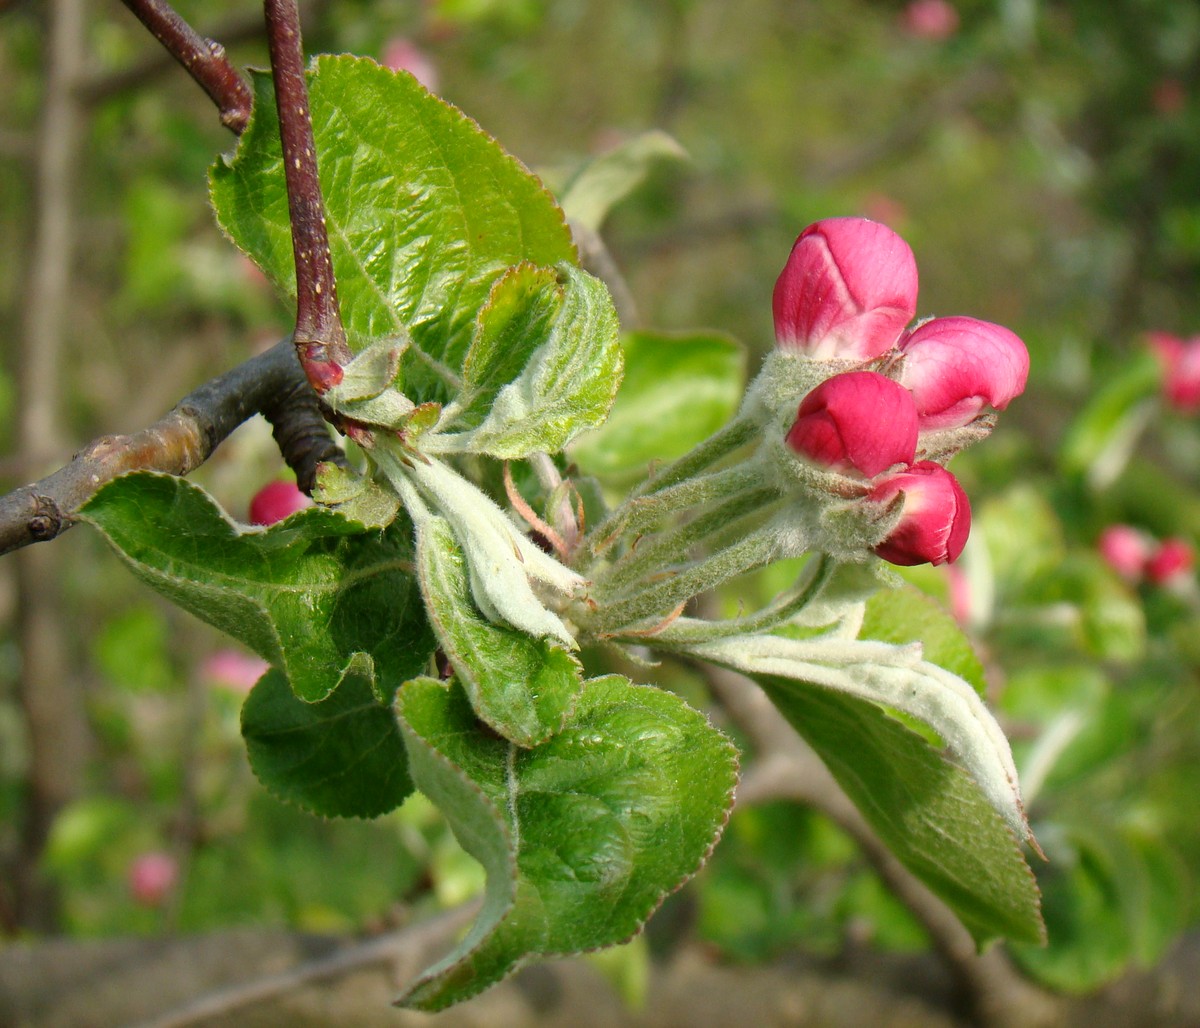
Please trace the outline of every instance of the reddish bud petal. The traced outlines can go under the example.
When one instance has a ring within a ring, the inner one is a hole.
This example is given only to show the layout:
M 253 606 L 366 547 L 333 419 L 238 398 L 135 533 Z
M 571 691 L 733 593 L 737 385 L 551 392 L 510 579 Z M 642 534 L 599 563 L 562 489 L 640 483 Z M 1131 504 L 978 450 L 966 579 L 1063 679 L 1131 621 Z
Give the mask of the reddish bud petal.
M 923 430 L 965 426 L 987 407 L 1002 409 L 1024 390 L 1029 370 L 1029 354 L 1019 337 L 1001 326 L 967 317 L 936 318 L 919 326 L 901 342 L 900 349 L 904 357 L 899 379 L 913 393 Z
M 1131 526 L 1122 524 L 1114 524 L 1105 528 L 1097 541 L 1097 548 L 1101 556 L 1111 568 L 1128 581 L 1136 581 L 1142 576 L 1150 550 L 1149 542 L 1143 534 Z
M 249 514 L 251 523 L 255 525 L 270 525 L 282 520 L 295 512 L 312 505 L 312 500 L 299 490 L 294 482 L 276 481 L 268 484 L 256 493 L 250 504 Z
M 833 218 L 808 226 L 797 240 L 774 289 L 773 306 L 777 342 L 781 347 L 799 349 L 818 359 L 869 360 L 890 350 L 915 313 L 917 290 L 917 269 L 911 249 L 897 234 L 884 225 L 861 218 Z
M 808 393 L 799 406 L 797 417 L 786 438 L 788 445 L 796 452 L 818 463 L 840 470 L 855 470 L 870 478 L 892 466 L 911 462 L 915 454 L 918 431 L 917 415 L 911 394 L 895 381 L 875 372 L 851 372 L 831 377 Z
M 1164 397 L 1170 406 L 1181 413 L 1192 414 L 1200 410 L 1200 337 L 1194 337 L 1186 341 L 1166 333 L 1154 332 L 1148 334 L 1149 341 L 1159 360 L 1163 372 L 1162 389 Z
M 1148 580 L 1157 585 L 1170 585 L 1186 579 L 1191 574 L 1194 563 L 1194 555 L 1192 547 L 1187 541 L 1179 538 L 1168 538 L 1162 542 L 1156 551 L 1150 556 L 1145 565 L 1145 573 Z
M 971 517 L 968 498 L 954 476 L 935 462 L 923 461 L 879 482 L 869 495 L 871 500 L 887 505 L 901 492 L 904 497 L 901 519 L 887 539 L 875 548 L 876 554 L 894 564 L 906 566 L 928 563 L 937 565 L 958 559 L 968 537 Z
M 176 860 L 170 855 L 160 852 L 149 852 L 140 855 L 131 863 L 128 872 L 128 886 L 135 901 L 144 906 L 155 907 L 161 905 L 174 886 L 178 875 L 178 866 Z

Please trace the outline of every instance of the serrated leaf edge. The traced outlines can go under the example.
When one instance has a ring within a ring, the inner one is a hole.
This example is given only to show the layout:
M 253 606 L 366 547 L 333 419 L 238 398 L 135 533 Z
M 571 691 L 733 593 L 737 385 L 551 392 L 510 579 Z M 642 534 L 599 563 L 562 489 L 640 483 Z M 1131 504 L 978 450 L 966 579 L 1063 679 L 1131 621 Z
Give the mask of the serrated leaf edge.
M 663 889 L 657 900 L 637 922 L 633 929 L 621 939 L 577 950 L 546 950 L 530 951 L 515 959 L 498 978 L 468 986 L 453 999 L 443 1003 L 413 1008 L 434 1012 L 473 997 L 506 979 L 531 962 L 594 952 L 625 944 L 640 934 L 649 920 L 667 899 L 685 885 L 702 870 L 722 837 L 733 811 L 741 771 L 739 751 L 725 733 L 715 727 L 707 714 L 691 706 L 673 693 L 682 710 L 698 717 L 720 742 L 730 758 L 731 781 L 724 795 L 723 815 L 714 828 L 711 840 L 691 871 L 686 872 L 673 884 Z M 479 951 L 515 909 L 515 901 L 473 948 L 464 953 L 451 964 L 433 974 L 425 972 L 406 987 L 403 993 L 392 1003 L 396 1006 L 406 1006 L 406 1001 L 417 989 L 430 983 Z M 486 793 L 455 764 L 422 739 L 422 743 L 456 774 L 481 795 L 489 807 L 496 811 L 496 805 Z M 519 881 L 518 855 L 511 850 L 512 834 L 504 817 L 497 812 L 497 817 L 509 846 L 513 883 Z M 591 684 L 613 678 L 622 679 L 628 687 L 663 692 L 653 685 L 633 682 L 613 673 L 584 681 L 584 688 Z M 509 754 L 517 749 L 514 743 L 508 742 Z M 397 696 L 397 717 L 402 719 L 399 709 L 399 690 Z

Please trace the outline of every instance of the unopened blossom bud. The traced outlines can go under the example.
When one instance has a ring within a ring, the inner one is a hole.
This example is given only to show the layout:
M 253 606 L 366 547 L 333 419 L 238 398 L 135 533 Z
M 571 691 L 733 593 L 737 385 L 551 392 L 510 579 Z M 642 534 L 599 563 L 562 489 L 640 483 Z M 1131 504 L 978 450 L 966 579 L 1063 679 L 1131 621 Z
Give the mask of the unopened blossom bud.
M 1190 576 L 1194 565 L 1194 554 L 1192 546 L 1185 540 L 1178 538 L 1164 539 L 1155 552 L 1150 555 L 1145 564 L 1145 573 L 1148 581 L 1161 586 L 1170 586 L 1186 579 Z
M 1097 540 L 1097 549 L 1107 564 L 1122 577 L 1131 582 L 1139 580 L 1143 574 L 1146 562 L 1150 554 L 1150 545 L 1145 535 L 1129 525 L 1120 524 L 1106 526 Z
M 900 351 L 905 356 L 898 380 L 913 392 L 922 429 L 945 429 L 966 425 L 987 408 L 1003 409 L 1024 390 L 1029 370 L 1029 356 L 1026 347 L 1016 335 L 1004 327 L 969 317 L 934 318 L 919 326 L 900 343 Z
M 156 907 L 162 904 L 176 883 L 178 876 L 178 865 L 176 859 L 167 853 L 154 851 L 144 853 L 135 858 L 128 868 L 128 884 L 130 892 L 136 902 L 144 906 Z
M 797 417 L 785 440 L 794 452 L 835 470 L 855 471 L 871 478 L 897 464 L 909 464 L 915 455 L 918 432 L 917 412 L 910 393 L 895 381 L 875 372 L 850 372 L 830 377 L 808 393 L 799 406 Z
M 881 355 L 892 347 L 915 314 L 918 278 L 915 260 L 909 246 L 887 226 L 862 218 L 833 218 L 814 223 L 801 233 L 774 288 L 773 307 L 777 342 L 781 348 L 799 350 L 814 358 L 865 361 Z
M 886 539 L 875 548 L 875 554 L 894 564 L 908 566 L 926 563 L 937 565 L 953 561 L 960 555 L 969 534 L 971 517 L 968 498 L 955 477 L 943 467 L 933 462 L 922 461 L 877 483 L 868 498 L 882 504 L 889 504 L 898 494 L 904 494 L 900 521 Z
M 1149 334 L 1149 343 L 1158 357 L 1162 370 L 1162 389 L 1164 397 L 1170 406 L 1181 413 L 1192 414 L 1200 411 L 1200 336 L 1184 340 L 1166 333 L 1153 332 Z
M 255 525 L 271 525 L 302 509 L 312 505 L 312 500 L 299 489 L 294 482 L 280 480 L 269 483 L 258 491 L 251 501 L 249 513 L 251 523 Z

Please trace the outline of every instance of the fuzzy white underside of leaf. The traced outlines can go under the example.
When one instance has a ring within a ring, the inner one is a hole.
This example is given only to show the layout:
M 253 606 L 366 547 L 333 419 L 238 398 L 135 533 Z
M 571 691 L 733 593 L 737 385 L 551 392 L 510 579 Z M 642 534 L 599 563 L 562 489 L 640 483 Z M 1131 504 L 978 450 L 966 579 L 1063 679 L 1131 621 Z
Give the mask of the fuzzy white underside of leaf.
M 695 655 L 749 674 L 763 674 L 824 686 L 904 712 L 930 726 L 971 775 L 994 808 L 1021 840 L 1030 835 L 1020 798 L 1017 773 L 1006 736 L 972 687 L 956 675 L 921 659 L 920 644 L 897 646 L 881 642 L 820 639 L 792 640 L 774 636 L 749 636 L 701 644 L 689 648 Z
M 387 477 L 393 481 L 414 518 L 421 517 L 411 494 L 414 486 L 449 523 L 466 557 L 472 595 L 481 612 L 492 621 L 506 623 L 537 638 L 551 636 L 574 650 L 576 641 L 558 616 L 546 608 L 531 584 L 536 581 L 568 597 L 574 595 L 585 583 L 584 579 L 535 546 L 485 493 L 437 460 L 415 461 L 407 467 L 385 450 L 374 455 Z

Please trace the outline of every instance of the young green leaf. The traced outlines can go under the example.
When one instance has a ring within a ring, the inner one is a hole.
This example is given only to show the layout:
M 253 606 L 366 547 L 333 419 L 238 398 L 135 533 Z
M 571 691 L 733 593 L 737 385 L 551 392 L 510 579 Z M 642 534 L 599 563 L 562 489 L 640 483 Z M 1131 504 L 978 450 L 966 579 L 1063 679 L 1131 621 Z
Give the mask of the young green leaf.
M 252 529 L 234 523 L 204 491 L 181 478 L 141 471 L 106 484 L 81 510 L 81 518 L 97 528 L 138 578 L 180 606 L 236 638 L 284 672 L 299 698 L 312 703 L 326 698 L 352 668 L 372 681 L 377 695 L 386 702 L 400 683 L 421 672 L 435 645 L 413 571 L 411 528 L 406 518 L 399 518 L 384 532 L 365 532 L 363 525 L 324 508 L 308 508 L 267 529 Z
M 273 794 L 319 815 L 329 817 L 377 817 L 397 807 L 412 790 L 404 746 L 389 703 L 381 703 L 369 681 L 352 667 L 329 697 L 312 704 L 298 699 L 283 674 L 273 668 L 256 683 L 242 709 L 242 732 L 254 774 Z
M 1067 471 L 1085 477 L 1091 487 L 1098 491 L 1112 484 L 1122 473 L 1142 432 L 1154 411 L 1154 399 L 1160 388 L 1161 371 L 1158 361 L 1149 352 L 1140 352 L 1108 378 L 1106 386 L 1096 392 L 1078 414 L 1065 436 L 1062 453 L 1062 464 Z
M 474 411 L 494 395 L 488 414 L 476 428 L 460 435 L 442 437 L 441 449 L 482 453 L 505 459 L 524 457 L 533 452 L 557 452 L 579 432 L 599 425 L 607 416 L 621 381 L 622 364 L 616 313 L 606 287 L 597 279 L 564 263 L 557 270 L 556 282 L 537 281 L 521 268 L 509 273 L 481 315 L 479 335 L 467 356 L 466 387 Z M 501 387 L 501 379 L 515 371 L 521 374 Z M 529 356 L 518 365 L 516 358 L 523 352 Z
M 572 223 L 594 232 L 598 232 L 609 212 L 644 182 L 655 165 L 687 159 L 687 153 L 677 141 L 663 131 L 650 131 L 630 139 L 586 164 L 571 180 L 562 194 L 562 205 Z
M 420 527 L 417 546 L 419 575 L 429 614 L 440 643 L 466 691 L 476 715 L 505 738 L 526 747 L 542 742 L 561 728 L 575 702 L 581 683 L 579 664 L 559 643 L 491 622 L 480 615 L 472 601 L 465 558 L 446 520 L 432 517 Z
M 352 349 L 359 350 L 376 338 L 409 334 L 412 343 L 402 359 L 400 377 L 404 392 L 414 402 L 451 400 L 461 383 L 462 366 L 478 312 L 484 305 L 495 280 L 507 267 L 526 261 L 545 267 L 575 260 L 575 251 L 560 210 L 539 181 L 460 111 L 430 94 L 410 76 L 393 72 L 367 59 L 325 55 L 314 61 L 309 77 L 310 104 L 332 254 L 343 318 Z M 217 162 L 210 175 L 212 201 L 222 228 L 287 293 L 295 292 L 290 230 L 272 85 L 268 75 L 256 74 L 254 115 L 233 158 Z
M 670 694 L 611 675 L 585 683 L 577 707 L 561 732 L 533 750 L 524 750 L 479 727 L 461 689 L 423 678 L 404 685 L 397 698 L 396 709 L 417 786 L 443 810 L 463 847 L 483 865 L 488 876 L 483 909 L 469 933 L 448 956 L 426 971 L 398 1001 L 404 1005 L 434 1011 L 478 993 L 531 959 L 577 952 L 622 942 L 636 933 L 663 898 L 694 874 L 718 839 L 731 806 L 738 764 L 733 746 L 702 717 Z
M 312 495 L 318 503 L 334 508 L 342 516 L 363 525 L 364 529 L 384 529 L 394 520 L 400 508 L 400 500 L 394 489 L 384 483 L 350 469 L 327 462 L 318 465 L 316 482 Z
M 653 460 L 669 461 L 679 457 L 718 430 L 736 412 L 745 384 L 745 354 L 739 344 L 729 337 L 716 333 L 677 334 L 632 332 L 622 338 L 625 367 L 621 390 L 603 426 L 576 439 L 571 448 L 571 458 L 587 473 L 622 482 L 642 474 Z
M 562 305 L 562 296 L 554 269 L 522 264 L 509 269 L 494 284 L 486 304 L 479 312 L 472 342 L 465 359 L 463 371 L 463 390 L 455 405 L 459 412 L 454 423 L 473 428 L 483 421 L 500 389 L 518 377 L 541 343 L 548 335 L 555 315 Z

